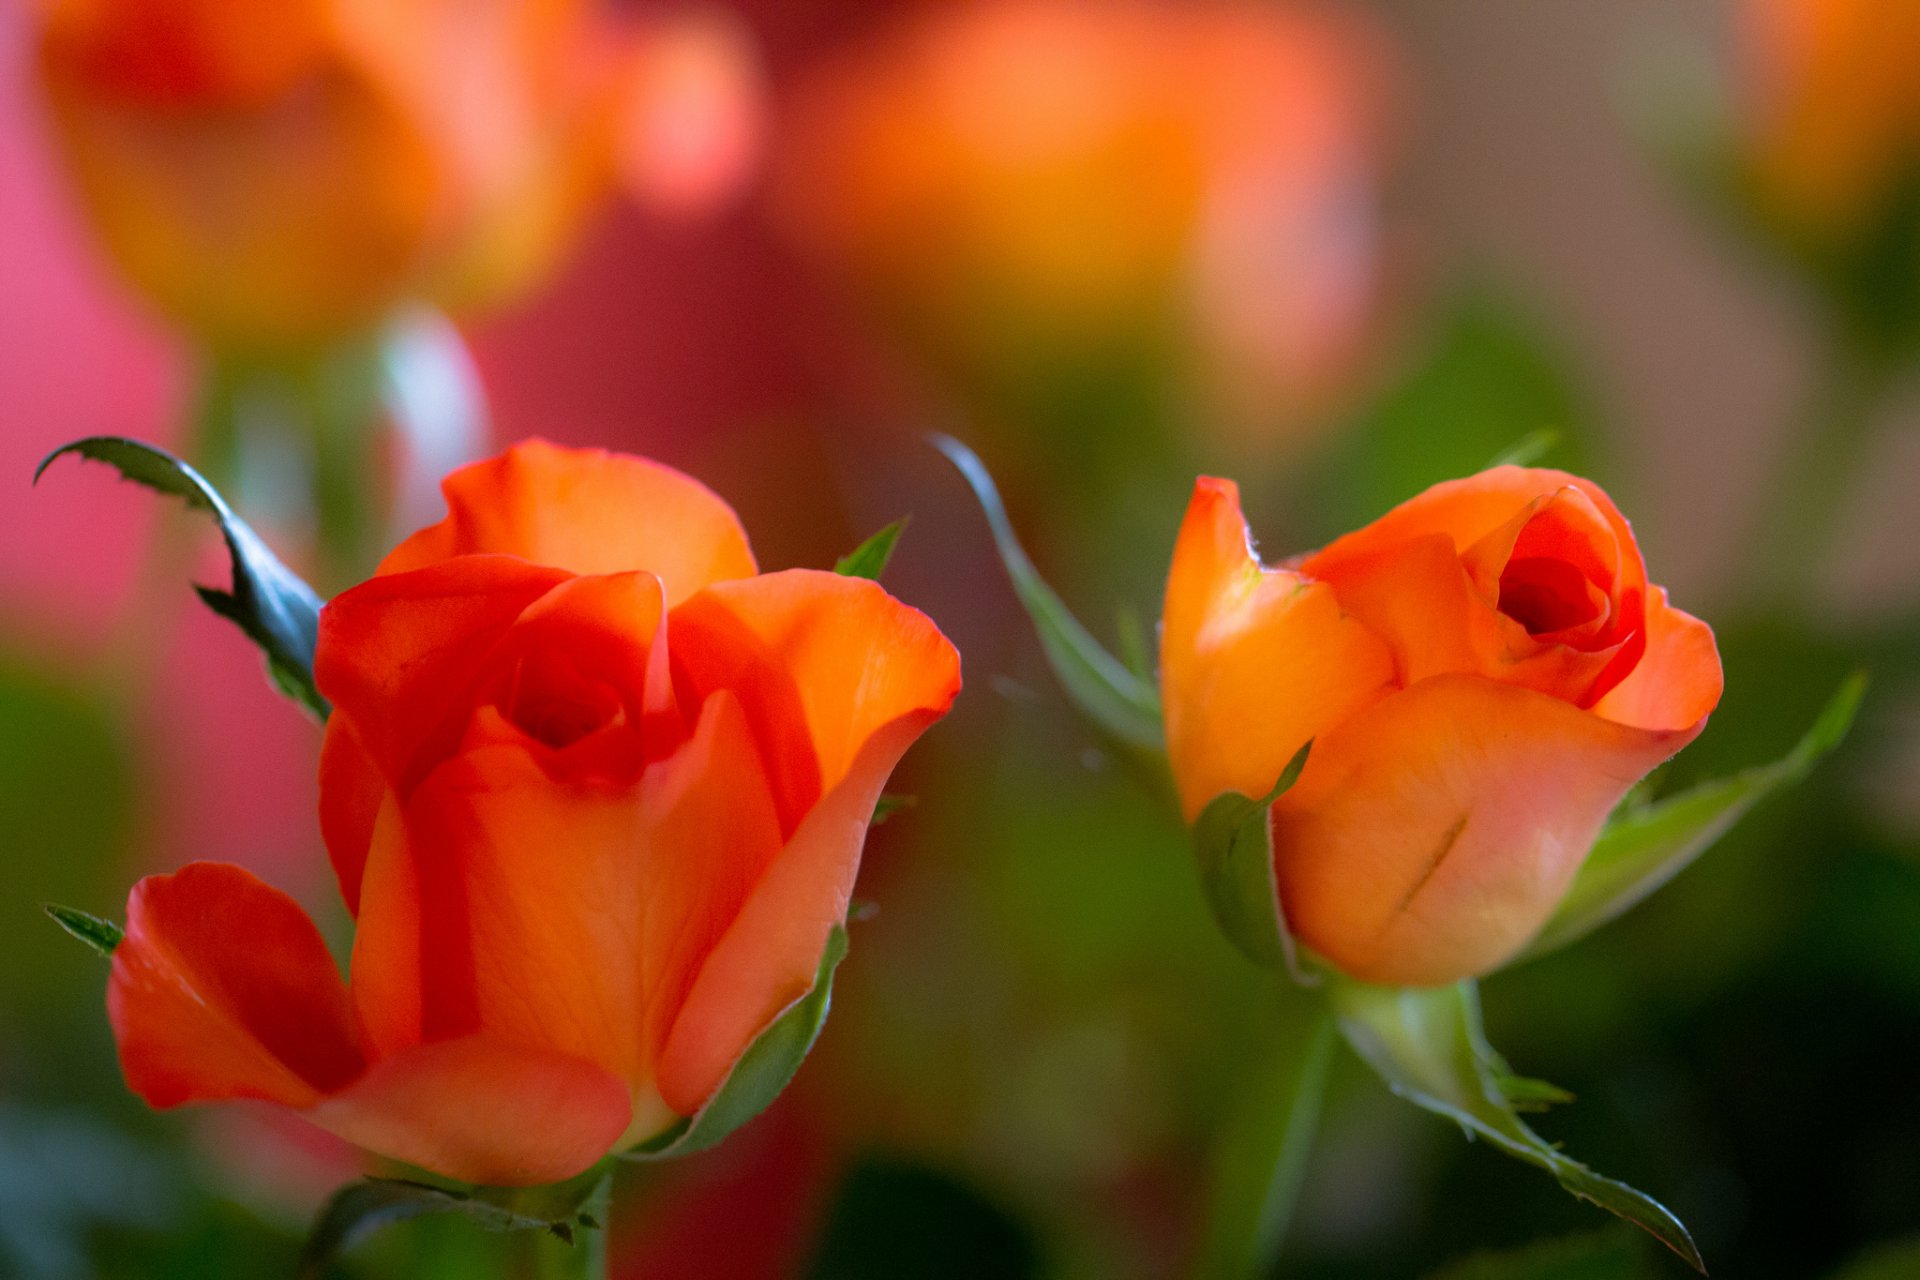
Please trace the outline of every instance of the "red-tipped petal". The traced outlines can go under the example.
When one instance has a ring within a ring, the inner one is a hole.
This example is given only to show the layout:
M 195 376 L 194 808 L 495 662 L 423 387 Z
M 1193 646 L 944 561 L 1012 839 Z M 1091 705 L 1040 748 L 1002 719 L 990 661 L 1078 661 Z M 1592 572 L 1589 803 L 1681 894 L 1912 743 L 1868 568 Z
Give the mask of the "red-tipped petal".
M 204 862 L 140 881 L 130 896 L 126 934 L 114 955 L 107 1005 L 127 1082 L 134 1091 L 157 1108 L 214 1099 L 255 1098 L 301 1108 L 346 1083 L 362 1070 L 344 984 L 315 926 L 293 900 L 235 865 Z

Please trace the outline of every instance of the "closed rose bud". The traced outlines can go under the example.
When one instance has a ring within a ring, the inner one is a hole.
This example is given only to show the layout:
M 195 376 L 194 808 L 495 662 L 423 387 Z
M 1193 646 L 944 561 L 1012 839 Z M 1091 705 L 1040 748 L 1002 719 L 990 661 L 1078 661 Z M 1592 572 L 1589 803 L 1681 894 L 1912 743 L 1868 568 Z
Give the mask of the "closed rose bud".
M 697 482 L 643 459 L 531 443 L 456 473 L 445 484 L 451 514 L 395 549 L 375 577 L 325 606 L 314 669 L 333 708 L 321 761 L 321 827 L 355 925 L 350 982 L 343 982 L 310 920 L 287 898 L 235 866 L 202 863 L 139 884 L 113 965 L 108 1001 L 127 1081 L 153 1106 L 248 1097 L 278 1103 L 373 1151 L 468 1181 L 516 1186 L 562 1179 L 701 1110 L 757 1035 L 812 988 L 831 934 L 844 918 L 868 823 L 885 778 L 913 740 L 944 713 L 959 687 L 958 656 L 933 624 L 870 581 L 801 569 L 760 575 L 733 512 Z
M 116 266 L 161 311 L 216 348 L 273 353 L 314 347 L 373 323 L 408 299 L 468 312 L 505 303 L 548 275 L 620 180 L 714 201 L 740 179 L 758 100 L 747 47 L 735 28 L 703 17 L 647 26 L 617 21 L 592 0 L 392 0 L 39 0 L 38 57 L 58 149 Z M 688 88 L 672 51 L 692 39 L 717 69 Z M 632 158 L 630 136 L 653 132 L 660 116 L 686 144 Z
M 1375 983 L 1430 986 L 1484 973 L 1510 958 L 1536 934 L 1559 903 L 1608 814 L 1637 781 L 1696 737 L 1721 694 L 1721 669 L 1711 630 L 1673 607 L 1648 578 L 1630 527 L 1600 488 L 1567 473 L 1507 466 L 1433 488 L 1364 529 L 1277 568 L 1263 568 L 1252 552 L 1234 484 L 1200 479 L 1175 551 L 1164 611 L 1162 676 L 1168 748 L 1183 807 L 1190 822 L 1220 793 L 1267 796 L 1291 758 L 1311 740 L 1306 769 L 1270 810 L 1275 876 L 1286 924 L 1295 936 L 1345 973 Z

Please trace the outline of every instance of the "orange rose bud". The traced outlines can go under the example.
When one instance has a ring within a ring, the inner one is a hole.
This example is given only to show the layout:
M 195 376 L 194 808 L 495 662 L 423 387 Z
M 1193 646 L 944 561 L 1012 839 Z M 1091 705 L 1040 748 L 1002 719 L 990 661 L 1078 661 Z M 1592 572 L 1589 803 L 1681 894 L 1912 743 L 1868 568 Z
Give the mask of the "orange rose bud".
M 346 983 L 300 908 L 238 867 L 203 863 L 137 885 L 109 985 L 109 1007 L 129 1085 L 155 1107 L 239 1097 L 274 1101 L 371 1150 L 471 1182 L 517 1186 L 563 1179 L 700 1111 L 756 1036 L 811 989 L 831 932 L 844 919 L 866 829 L 884 781 L 909 744 L 944 713 L 959 689 L 958 655 L 935 626 L 870 581 L 799 569 L 761 575 L 729 507 L 687 476 L 638 458 L 531 442 L 447 478 L 448 518 L 402 543 L 372 580 L 330 601 L 322 613 L 315 675 L 334 707 L 321 760 L 321 828 L 357 929 Z
M 1562 472 L 1508 466 L 1437 486 L 1328 548 L 1269 570 L 1256 561 L 1233 483 L 1200 479 L 1177 544 L 1163 613 L 1162 678 L 1169 755 L 1188 821 L 1224 791 L 1263 797 L 1301 746 L 1313 742 L 1305 771 L 1271 808 L 1276 881 L 1288 929 L 1332 964 L 1365 982 L 1432 986 L 1487 972 L 1518 953 L 1557 907 L 1608 814 L 1634 783 L 1697 736 L 1722 692 L 1722 673 L 1710 628 L 1667 604 L 1664 590 L 1650 585 L 1630 527 L 1599 487 Z
M 381 321 L 397 304 L 416 299 L 462 312 L 496 306 L 532 287 L 554 269 L 587 221 L 636 165 L 680 207 L 717 199 L 739 181 L 750 157 L 758 94 L 749 47 L 702 13 L 646 24 L 619 20 L 592 0 L 38 0 L 38 60 L 58 147 L 98 231 L 123 274 L 164 313 L 216 348 L 273 352 L 309 349 Z M 688 42 L 691 29 L 707 53 L 695 85 L 669 54 Z M 626 159 L 632 133 L 673 133 L 645 163 Z

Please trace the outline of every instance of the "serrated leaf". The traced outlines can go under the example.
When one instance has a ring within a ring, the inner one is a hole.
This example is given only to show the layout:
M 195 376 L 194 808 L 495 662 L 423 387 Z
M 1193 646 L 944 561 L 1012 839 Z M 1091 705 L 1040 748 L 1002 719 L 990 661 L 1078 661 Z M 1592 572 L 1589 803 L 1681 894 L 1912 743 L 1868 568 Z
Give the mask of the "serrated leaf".
M 1775 791 L 1800 781 L 1845 738 L 1868 686 L 1865 673 L 1855 673 L 1841 685 L 1803 738 L 1780 760 L 1699 786 L 1659 803 L 1624 806 L 1599 837 L 1558 909 L 1521 958 L 1537 957 L 1570 944 L 1623 913 L 1663 886 L 1730 829 L 1746 812 Z
M 850 553 L 836 562 L 833 570 L 840 575 L 878 581 L 888 564 L 898 541 L 911 517 L 902 517 L 882 529 L 864 541 Z
M 1335 975 L 1328 981 L 1328 997 L 1342 1035 L 1396 1095 L 1459 1124 L 1467 1136 L 1480 1138 L 1504 1153 L 1548 1172 L 1568 1191 L 1644 1229 L 1704 1274 L 1704 1264 L 1684 1225 L 1658 1202 L 1628 1185 L 1596 1174 L 1539 1137 L 1522 1121 L 1500 1085 L 1506 1066 L 1487 1043 L 1482 1025 L 1477 987 L 1470 981 L 1443 988 L 1381 988 Z
M 1311 747 L 1310 742 L 1295 753 L 1266 797 L 1254 799 L 1237 792 L 1224 792 L 1208 803 L 1191 827 L 1191 835 L 1205 899 L 1215 919 L 1230 941 L 1256 963 L 1289 972 L 1298 981 L 1305 981 L 1284 916 L 1275 874 L 1268 811 L 1273 802 L 1294 784 L 1305 766 Z
M 386 1226 L 413 1218 L 437 1214 L 459 1214 L 483 1229 L 497 1232 L 544 1231 L 572 1244 L 576 1227 L 599 1228 L 605 1216 L 603 1203 L 611 1174 L 611 1164 L 604 1162 L 564 1183 L 529 1188 L 448 1187 L 408 1179 L 367 1177 L 339 1189 L 321 1209 L 302 1249 L 298 1274 L 305 1280 L 319 1277 L 330 1263 L 357 1242 Z
M 68 934 L 85 944 L 104 958 L 111 958 L 124 936 L 122 927 L 112 922 L 74 908 L 52 903 L 41 904 L 43 911 Z
M 949 436 L 935 434 L 930 440 L 958 469 L 983 509 L 1000 557 L 1020 601 L 1034 625 L 1050 665 L 1075 708 L 1101 730 L 1128 746 L 1157 753 L 1164 749 L 1164 733 L 1157 690 L 1105 650 L 1073 615 L 1036 569 L 1020 545 L 995 484 L 982 462 L 969 448 Z
M 830 1010 L 833 976 L 848 950 L 848 935 L 844 926 L 836 925 L 830 933 L 812 988 L 754 1040 L 700 1112 L 624 1154 L 630 1160 L 662 1159 L 694 1153 L 714 1146 L 768 1107 L 790 1082 L 814 1044 Z
M 214 516 L 230 553 L 231 590 L 198 587 L 201 597 L 214 611 L 237 625 L 264 653 L 275 684 L 323 721 L 330 710 L 313 681 L 312 668 L 321 601 L 312 588 L 284 564 L 205 479 L 187 463 L 152 445 L 122 437 L 100 436 L 74 441 L 53 451 L 40 464 L 33 477 L 36 483 L 57 458 L 70 454 L 112 466 L 126 478 Z

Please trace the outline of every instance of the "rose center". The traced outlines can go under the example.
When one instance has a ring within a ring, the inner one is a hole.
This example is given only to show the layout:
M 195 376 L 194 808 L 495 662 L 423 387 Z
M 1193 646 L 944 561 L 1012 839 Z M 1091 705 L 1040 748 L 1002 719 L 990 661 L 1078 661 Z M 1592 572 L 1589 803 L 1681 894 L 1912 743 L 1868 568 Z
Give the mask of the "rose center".
M 1576 629 L 1600 618 L 1606 606 L 1606 598 L 1576 565 L 1557 558 L 1528 557 L 1512 559 L 1501 574 L 1498 605 L 1500 612 L 1520 623 L 1531 635 L 1538 636 Z
M 522 667 L 507 696 L 498 704 L 506 719 L 528 736 L 556 750 L 563 749 L 600 730 L 626 722 L 625 703 L 613 686 L 569 671 L 558 672 L 529 664 Z

